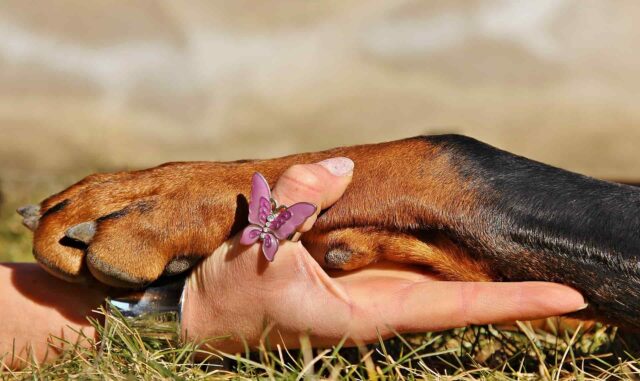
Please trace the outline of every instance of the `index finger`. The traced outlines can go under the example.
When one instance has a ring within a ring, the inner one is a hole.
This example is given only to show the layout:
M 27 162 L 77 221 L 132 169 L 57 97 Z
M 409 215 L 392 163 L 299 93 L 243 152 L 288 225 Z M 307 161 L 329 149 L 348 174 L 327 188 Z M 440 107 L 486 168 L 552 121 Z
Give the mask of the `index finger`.
M 383 286 L 376 287 L 375 293 L 371 292 L 371 285 L 362 284 L 355 286 L 344 285 L 363 315 L 363 319 L 357 323 L 364 330 L 392 328 L 399 332 L 414 332 L 435 331 L 466 326 L 472 324 L 485 324 L 519 320 L 530 320 L 566 314 L 586 307 L 584 299 L 578 291 L 564 285 L 542 282 L 452 282 L 438 281 L 408 282 L 404 281 L 396 282 L 391 281 Z M 360 331 L 359 327 L 353 330 Z

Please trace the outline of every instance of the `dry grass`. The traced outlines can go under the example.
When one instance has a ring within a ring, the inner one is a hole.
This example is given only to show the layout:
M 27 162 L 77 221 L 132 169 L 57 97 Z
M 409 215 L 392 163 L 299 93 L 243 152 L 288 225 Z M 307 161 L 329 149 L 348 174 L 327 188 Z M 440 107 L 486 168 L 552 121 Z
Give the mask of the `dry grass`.
M 262 343 L 255 351 L 238 354 L 215 353 L 202 351 L 192 344 L 177 346 L 144 338 L 120 316 L 108 316 L 110 328 L 106 333 L 99 323 L 94 323 L 103 336 L 103 343 L 83 338 L 89 345 L 82 346 L 57 339 L 55 341 L 66 348 L 58 360 L 49 364 L 39 364 L 32 362 L 23 370 L 16 372 L 5 370 L 2 378 L 59 379 L 181 379 L 188 380 L 211 379 L 271 379 L 276 380 L 347 379 L 400 380 L 431 379 L 464 380 L 531 380 L 536 379 L 555 380 L 574 380 L 638 379 L 640 372 L 640 362 L 631 354 L 629 343 L 612 327 L 596 326 L 585 332 L 581 327 L 555 334 L 544 331 L 536 331 L 526 324 L 519 324 L 518 328 L 499 330 L 492 326 L 479 326 L 442 332 L 401 336 L 360 348 L 345 348 L 340 345 L 326 349 L 314 348 L 307 338 L 301 338 L 301 350 L 290 350 L 281 347 L 271 348 L 269 343 Z

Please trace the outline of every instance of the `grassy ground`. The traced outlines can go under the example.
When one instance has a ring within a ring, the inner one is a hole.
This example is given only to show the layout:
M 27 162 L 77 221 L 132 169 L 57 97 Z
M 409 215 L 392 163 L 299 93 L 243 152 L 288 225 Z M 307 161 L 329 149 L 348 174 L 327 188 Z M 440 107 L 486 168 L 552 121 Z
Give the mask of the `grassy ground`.
M 509 380 L 563 380 L 638 379 L 640 364 L 629 354 L 630 346 L 612 327 L 596 326 L 585 333 L 581 328 L 564 330 L 556 335 L 550 332 L 535 331 L 526 324 L 519 324 L 518 328 L 499 330 L 492 326 L 475 327 L 400 337 L 360 348 L 342 348 L 314 349 L 306 339 L 301 340 L 301 350 L 291 351 L 281 347 L 271 348 L 266 342 L 256 352 L 234 355 L 206 352 L 197 349 L 195 345 L 178 346 L 144 338 L 121 317 L 108 317 L 110 329 L 102 334 L 103 342 L 98 344 L 87 338 L 88 347 L 57 341 L 60 346 L 66 347 L 61 358 L 53 363 L 45 365 L 32 363 L 20 372 L 5 371 L 2 378 L 59 379 L 183 379 L 187 380 L 210 379 L 352 379 L 399 380 L 431 379 L 470 380 L 486 379 Z
M 64 349 L 63 354 L 55 363 L 45 364 L 30 363 L 22 372 L 12 372 L 5 369 L 0 375 L 1 379 L 211 379 L 321 379 L 459 379 L 471 380 L 480 379 L 518 380 L 541 379 L 557 380 L 574 379 L 640 379 L 640 362 L 636 359 L 640 349 L 640 343 L 634 335 L 621 333 L 614 327 L 598 325 L 585 329 L 581 327 L 560 329 L 561 320 L 549 318 L 546 330 L 535 329 L 527 323 L 511 327 L 484 326 L 405 336 L 360 348 L 313 348 L 307 339 L 301 342 L 302 350 L 289 351 L 285 348 L 270 348 L 267 342 L 257 351 L 238 355 L 202 352 L 193 345 L 177 346 L 141 338 L 137 331 L 120 318 L 111 316 L 111 329 L 103 335 L 103 344 L 87 338 L 88 346 L 80 346 L 56 340 Z M 5 181 L 0 185 L 0 261 L 31 261 L 31 234 L 23 227 L 14 211 L 18 205 L 39 200 L 78 179 L 77 174 L 45 180 L 40 178 Z

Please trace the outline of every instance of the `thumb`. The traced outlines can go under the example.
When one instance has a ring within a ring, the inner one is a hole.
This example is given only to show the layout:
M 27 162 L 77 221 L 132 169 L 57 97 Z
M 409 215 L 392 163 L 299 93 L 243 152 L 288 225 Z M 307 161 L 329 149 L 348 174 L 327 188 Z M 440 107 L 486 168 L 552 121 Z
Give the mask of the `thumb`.
M 324 160 L 319 163 L 294 165 L 286 170 L 279 179 L 273 189 L 272 195 L 278 202 L 289 206 L 299 202 L 308 202 L 317 206 L 316 213 L 303 224 L 299 230 L 303 232 L 310 230 L 319 212 L 335 203 L 342 195 L 351 181 L 354 167 L 354 163 L 351 159 L 344 157 L 337 157 Z

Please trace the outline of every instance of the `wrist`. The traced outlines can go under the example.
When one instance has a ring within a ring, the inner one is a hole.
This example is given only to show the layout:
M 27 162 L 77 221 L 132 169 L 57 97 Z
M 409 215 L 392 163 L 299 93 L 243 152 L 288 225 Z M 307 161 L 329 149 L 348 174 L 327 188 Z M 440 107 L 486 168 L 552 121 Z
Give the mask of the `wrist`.
M 232 353 L 243 350 L 245 344 L 254 345 L 262 332 L 263 315 L 261 301 L 251 299 L 252 293 L 243 292 L 244 286 L 236 271 L 232 275 L 225 270 L 230 266 L 226 263 L 220 263 L 219 259 L 225 258 L 230 244 L 226 242 L 209 257 L 202 261 L 187 277 L 183 299 L 182 320 L 182 339 L 202 344 L 208 349 L 214 349 Z
M 201 314 L 199 304 L 199 299 L 196 291 L 197 286 L 192 280 L 194 270 L 187 278 L 184 288 L 182 303 L 182 325 L 180 333 L 183 341 L 184 342 L 198 338 L 201 336 L 200 327 L 200 322 L 198 318 Z
M 224 290 L 209 287 L 206 283 L 207 279 L 202 276 L 203 268 L 203 263 L 193 270 L 186 280 L 183 296 L 182 311 L 182 320 L 181 335 L 183 342 L 190 341 L 205 345 L 209 349 L 229 350 L 228 346 L 231 336 L 229 332 L 224 332 L 227 325 L 223 323 L 230 321 L 235 322 L 233 318 L 229 319 L 228 313 L 222 309 L 217 307 L 220 303 L 224 304 L 226 299 Z M 209 290 L 213 290 L 214 294 L 210 294 Z
M 184 289 L 182 303 L 182 326 L 181 335 L 183 342 L 190 341 L 198 343 L 205 343 L 209 348 L 220 347 L 215 343 L 221 340 L 213 340 L 224 335 L 219 332 L 225 329 L 221 327 L 221 320 L 227 320 L 226 314 L 218 309 L 216 305 L 225 301 L 224 291 L 212 285 L 208 285 L 208 277 L 204 276 L 206 260 L 196 267 L 187 277 Z M 213 290 L 214 294 L 210 294 L 209 290 Z

